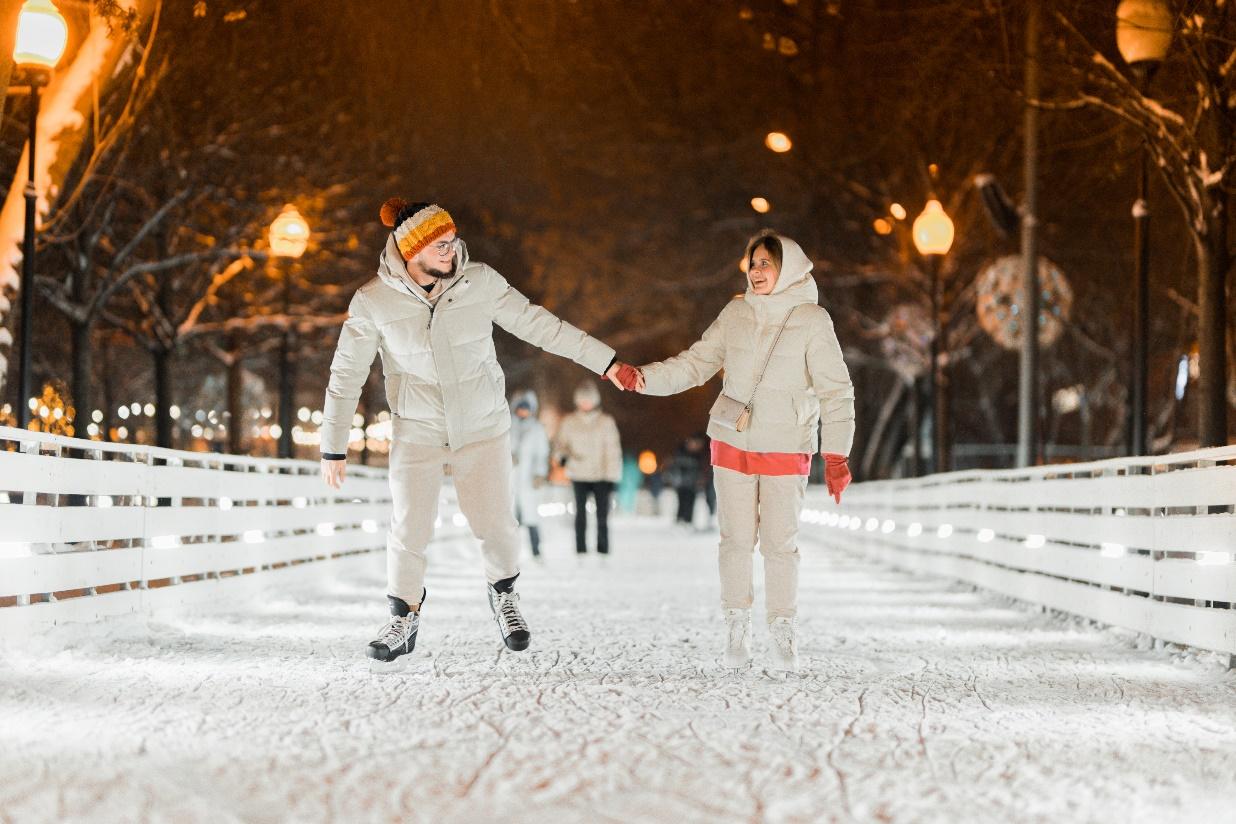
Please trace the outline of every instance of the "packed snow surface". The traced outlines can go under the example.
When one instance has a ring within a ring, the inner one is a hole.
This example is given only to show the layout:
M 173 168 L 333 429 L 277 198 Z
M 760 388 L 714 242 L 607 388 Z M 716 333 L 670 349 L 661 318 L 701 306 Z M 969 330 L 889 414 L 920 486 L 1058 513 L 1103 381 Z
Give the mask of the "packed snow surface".
M 800 616 L 804 672 L 779 681 L 760 668 L 767 637 L 757 608 L 755 668 L 731 675 L 716 665 L 724 635 L 717 599 L 715 534 L 680 533 L 661 521 L 619 518 L 609 564 L 577 563 L 566 523 L 547 525 L 547 563 L 527 563 L 518 588 L 534 637 L 529 654 L 500 653 L 473 540 L 456 538 L 434 545 L 419 647 L 407 665 L 375 674 L 362 649 L 385 619 L 384 560 L 377 554 L 322 564 L 325 576 L 269 573 L 282 587 L 192 614 L 107 622 L 9 646 L 0 662 L 0 822 L 392 821 L 615 822 L 843 821 L 920 822 L 1232 821 L 1236 811 L 1236 677 L 1213 659 L 1149 649 L 1128 635 L 1047 614 L 946 581 L 898 571 L 804 540 Z

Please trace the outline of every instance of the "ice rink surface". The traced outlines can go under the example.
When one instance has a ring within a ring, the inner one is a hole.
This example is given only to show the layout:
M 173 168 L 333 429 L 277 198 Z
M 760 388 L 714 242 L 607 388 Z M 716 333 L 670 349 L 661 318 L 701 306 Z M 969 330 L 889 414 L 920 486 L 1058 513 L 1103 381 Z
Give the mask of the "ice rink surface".
M 1054 616 L 943 580 L 917 577 L 804 540 L 800 612 L 804 673 L 779 681 L 759 671 L 766 638 L 757 585 L 756 668 L 730 675 L 716 665 L 724 631 L 716 601 L 715 534 L 686 534 L 660 522 L 618 518 L 610 562 L 577 564 L 566 523 L 547 526 L 548 562 L 526 565 L 519 587 L 534 640 L 530 654 L 500 653 L 472 540 L 455 539 L 433 546 L 420 643 L 413 659 L 393 672 L 373 673 L 362 649 L 385 619 L 384 562 L 378 553 L 325 565 L 320 578 L 270 573 L 286 586 L 211 610 L 57 630 L 47 639 L 27 639 L 0 652 L 0 822 L 386 822 L 1029 822 L 1236 821 L 1236 677 L 1215 658 L 1139 648 L 1132 635 Z

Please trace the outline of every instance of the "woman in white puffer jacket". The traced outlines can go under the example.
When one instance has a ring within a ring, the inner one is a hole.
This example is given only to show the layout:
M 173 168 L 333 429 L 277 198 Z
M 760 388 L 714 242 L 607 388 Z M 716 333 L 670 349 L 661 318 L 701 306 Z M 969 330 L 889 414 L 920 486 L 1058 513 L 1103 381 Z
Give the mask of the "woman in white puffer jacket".
M 727 623 L 726 666 L 739 667 L 750 661 L 750 612 L 754 598 L 752 583 L 753 550 L 757 540 L 764 560 L 767 615 L 775 669 L 794 671 L 798 665 L 796 626 L 799 553 L 795 541 L 812 456 L 818 452 L 824 457 L 829 491 L 838 498 L 850 478 L 846 462 L 854 434 L 853 386 L 828 312 L 820 306 L 810 261 L 795 242 L 766 230 L 752 239 L 746 248 L 747 292 L 729 302 L 699 341 L 675 357 L 642 367 L 643 393 L 667 396 L 704 383 L 724 369 L 723 395 L 749 407 L 749 418 L 739 431 L 732 418 L 713 414 L 708 426 L 719 510 L 721 603 Z

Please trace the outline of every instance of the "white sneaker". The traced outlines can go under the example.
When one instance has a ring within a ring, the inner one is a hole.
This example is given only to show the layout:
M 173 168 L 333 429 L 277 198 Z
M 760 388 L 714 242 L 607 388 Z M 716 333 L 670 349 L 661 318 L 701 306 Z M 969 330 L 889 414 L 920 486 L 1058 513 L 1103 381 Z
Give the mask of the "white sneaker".
M 752 656 L 750 640 L 751 634 L 751 620 L 750 609 L 725 609 L 724 614 L 727 627 L 727 639 L 724 657 L 725 666 L 729 668 L 740 668 L 750 663 Z
M 797 672 L 799 665 L 796 634 L 796 623 L 794 618 L 774 618 L 769 624 L 769 633 L 772 644 L 770 651 L 772 660 L 770 668 L 778 671 Z

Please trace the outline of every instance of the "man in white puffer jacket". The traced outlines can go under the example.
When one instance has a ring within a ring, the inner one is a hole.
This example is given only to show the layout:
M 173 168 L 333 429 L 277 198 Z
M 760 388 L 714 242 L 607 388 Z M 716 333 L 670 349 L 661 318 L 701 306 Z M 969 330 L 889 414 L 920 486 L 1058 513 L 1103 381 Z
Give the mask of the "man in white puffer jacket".
M 387 539 L 388 599 L 393 617 L 367 649 L 369 657 L 388 662 L 413 651 L 425 592 L 426 546 L 432 538 L 443 474 L 449 466 L 462 512 L 482 546 L 489 601 L 504 644 L 512 650 L 526 650 L 531 636 L 519 610 L 514 584 L 518 574 L 519 537 L 511 497 L 510 419 L 503 373 L 496 357 L 491 328 L 496 324 L 524 340 L 615 381 L 621 366 L 609 347 L 530 302 L 490 266 L 470 260 L 450 215 L 438 206 L 392 199 L 382 206 L 383 223 L 392 228 L 375 277 L 356 291 L 338 340 L 325 399 L 321 429 L 322 477 L 335 489 L 343 482 L 353 416 L 375 355 L 380 354 L 394 430 L 389 473 L 394 507 Z

